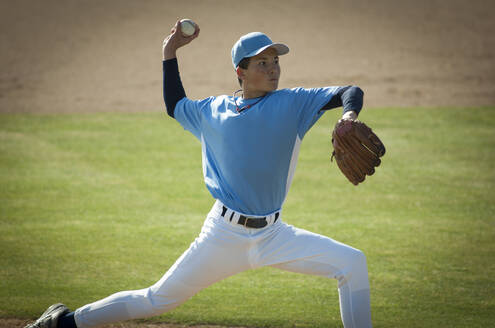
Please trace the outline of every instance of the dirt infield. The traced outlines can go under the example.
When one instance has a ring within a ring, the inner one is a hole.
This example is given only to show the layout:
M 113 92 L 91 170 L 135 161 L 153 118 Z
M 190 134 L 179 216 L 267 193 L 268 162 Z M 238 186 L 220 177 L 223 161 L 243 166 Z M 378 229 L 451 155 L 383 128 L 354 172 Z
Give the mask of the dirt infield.
M 201 37 L 179 52 L 182 78 L 189 98 L 199 98 L 220 94 L 230 94 L 238 87 L 230 61 L 230 48 L 240 35 L 255 30 L 264 31 L 275 40 L 288 43 L 292 53 L 281 58 L 282 76 L 280 87 L 358 84 L 365 90 L 365 106 L 478 106 L 495 104 L 495 21 L 492 14 L 495 10 L 495 2 L 488 0 L 428 0 L 408 1 L 378 0 L 371 3 L 365 0 L 275 1 L 181 1 L 151 0 L 147 1 L 117 0 L 95 1 L 20 0 L 0 2 L 1 31 L 0 112 L 37 112 L 156 111 L 163 110 L 161 91 L 161 44 L 176 19 L 186 17 L 194 19 L 201 27 Z

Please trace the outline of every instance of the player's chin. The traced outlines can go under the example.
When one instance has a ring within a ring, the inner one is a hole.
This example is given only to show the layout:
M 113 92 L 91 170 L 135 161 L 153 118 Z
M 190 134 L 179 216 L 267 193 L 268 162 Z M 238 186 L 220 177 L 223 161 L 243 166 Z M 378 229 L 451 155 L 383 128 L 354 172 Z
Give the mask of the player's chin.
M 277 90 L 278 86 L 278 81 L 279 83 L 278 79 L 270 80 L 268 84 L 268 88 L 266 88 L 270 90 L 268 91 L 273 91 Z

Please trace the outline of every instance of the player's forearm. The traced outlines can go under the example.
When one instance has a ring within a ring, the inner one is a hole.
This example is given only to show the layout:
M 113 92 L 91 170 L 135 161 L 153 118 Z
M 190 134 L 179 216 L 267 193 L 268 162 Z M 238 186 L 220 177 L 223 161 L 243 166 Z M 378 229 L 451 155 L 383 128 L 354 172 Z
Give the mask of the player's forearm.
M 364 93 L 361 88 L 360 88 L 356 86 L 353 86 L 344 92 L 342 96 L 343 108 L 344 113 L 351 111 L 355 112 L 357 115 L 360 112 L 363 106 L 363 101 Z
M 163 61 L 163 95 L 168 115 L 174 118 L 174 112 L 177 102 L 186 96 L 180 77 L 177 60 L 174 56 L 174 58 Z
M 173 39 L 174 34 L 170 34 L 172 35 L 167 36 L 164 41 L 163 44 L 163 61 L 171 59 L 176 58 L 176 54 L 178 49 L 180 46 L 174 38 Z
M 171 59 L 176 58 L 176 49 L 164 47 L 163 52 L 163 61 Z
M 348 112 L 354 112 L 357 116 L 361 110 L 363 105 L 363 100 L 364 92 L 359 87 L 355 86 L 348 86 L 344 87 L 340 87 L 337 92 L 332 98 L 321 110 L 327 110 L 339 107 L 343 107 L 343 115 L 352 115 L 354 114 L 345 114 Z

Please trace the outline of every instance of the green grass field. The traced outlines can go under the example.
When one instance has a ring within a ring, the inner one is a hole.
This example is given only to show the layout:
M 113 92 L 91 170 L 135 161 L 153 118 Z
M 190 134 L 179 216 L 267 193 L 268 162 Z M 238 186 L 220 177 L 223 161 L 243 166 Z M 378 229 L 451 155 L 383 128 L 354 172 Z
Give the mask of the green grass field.
M 73 309 L 118 291 L 144 288 L 156 282 L 201 230 L 203 220 L 213 203 L 202 181 L 200 142 L 161 112 L 140 114 L 0 115 L 0 317 L 35 318 L 50 304 L 61 301 Z M 465 109 L 373 109 L 362 112 L 361 119 L 371 125 L 387 146 L 387 152 L 377 173 L 357 188 L 347 182 L 334 163 L 330 163 L 330 130 L 341 111 L 328 112 L 305 138 L 293 184 L 284 208 L 284 221 L 323 234 L 363 250 L 367 254 L 372 292 L 372 314 L 375 327 L 489 327 L 495 319 L 495 108 Z M 203 323 L 260 327 L 341 327 L 336 281 L 268 268 L 242 273 L 209 287 L 172 312 L 151 320 L 188 324 Z

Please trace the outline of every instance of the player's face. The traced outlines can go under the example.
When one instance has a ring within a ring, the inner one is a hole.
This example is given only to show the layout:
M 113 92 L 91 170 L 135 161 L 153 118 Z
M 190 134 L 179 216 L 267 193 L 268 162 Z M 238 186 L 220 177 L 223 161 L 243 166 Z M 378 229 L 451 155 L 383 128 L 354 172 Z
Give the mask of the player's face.
M 263 96 L 267 93 L 277 89 L 280 76 L 279 58 L 276 50 L 272 48 L 269 48 L 259 54 L 250 58 L 250 61 L 247 69 L 238 69 L 242 71 L 238 73 L 243 82 L 242 83 L 244 98 L 251 98 Z

